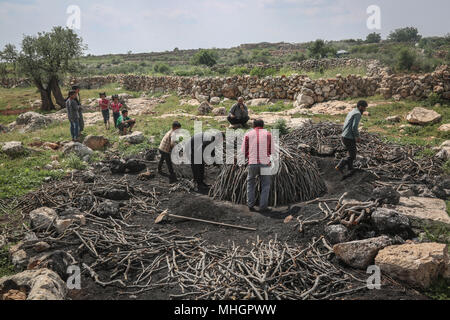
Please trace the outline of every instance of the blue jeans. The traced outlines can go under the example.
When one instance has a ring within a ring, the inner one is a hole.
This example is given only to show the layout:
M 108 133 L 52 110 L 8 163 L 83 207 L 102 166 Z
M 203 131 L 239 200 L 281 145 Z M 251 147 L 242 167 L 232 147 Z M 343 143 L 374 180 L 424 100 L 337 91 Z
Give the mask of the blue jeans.
M 80 126 L 78 121 L 70 121 L 70 127 L 71 135 L 73 140 L 77 139 L 79 135 Z
M 267 209 L 268 208 L 270 192 L 272 179 L 272 175 L 261 175 L 262 168 L 268 168 L 271 166 L 259 164 L 257 165 L 249 165 L 248 168 L 247 189 L 247 193 L 248 207 L 253 208 L 256 204 L 256 199 L 255 195 L 256 189 L 256 180 L 257 176 L 260 176 L 261 188 L 260 202 L 259 206 L 261 210 Z

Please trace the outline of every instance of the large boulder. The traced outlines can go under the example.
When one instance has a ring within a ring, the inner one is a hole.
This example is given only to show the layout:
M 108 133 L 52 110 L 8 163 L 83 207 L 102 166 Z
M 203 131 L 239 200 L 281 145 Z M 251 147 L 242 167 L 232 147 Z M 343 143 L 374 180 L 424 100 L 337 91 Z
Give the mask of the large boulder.
M 223 86 L 222 91 L 223 96 L 229 99 L 235 99 L 239 97 L 240 96 L 240 92 L 237 86 L 233 85 L 228 85 L 228 84 Z
M 104 150 L 109 144 L 109 140 L 103 136 L 98 136 L 88 135 L 84 140 L 83 144 L 90 148 L 90 149 L 98 151 L 99 150 Z
M 2 152 L 9 156 L 9 157 L 14 158 L 19 157 L 27 153 L 27 149 L 24 147 L 22 142 L 12 141 L 10 142 L 6 142 L 2 147 Z
M 47 126 L 52 122 L 51 118 L 41 114 L 34 112 L 28 112 L 18 116 L 16 120 L 15 125 L 23 128 L 24 132 L 29 132 L 37 130 L 43 128 Z
M 426 108 L 417 107 L 412 110 L 407 116 L 407 121 L 412 124 L 423 125 L 434 124 L 439 122 L 442 120 L 442 116 L 438 113 L 433 110 L 425 109 Z
M 352 267 L 360 269 L 365 269 L 374 262 L 374 259 L 378 253 L 378 251 L 388 246 L 395 244 L 393 240 L 385 235 L 380 237 L 367 239 L 349 242 L 341 243 L 334 245 L 333 250 L 337 257 L 339 257 L 343 262 Z
M 443 132 L 449 132 L 450 130 L 450 124 L 444 124 L 438 128 L 438 131 Z
M 446 244 L 432 243 L 422 243 L 418 244 L 407 244 L 391 246 L 380 250 L 375 259 L 375 263 L 383 272 L 396 279 L 407 282 L 408 284 L 426 289 L 436 280 L 441 276 L 448 278 L 450 277 L 450 267 L 448 253 L 448 247 Z
M 311 107 L 315 102 L 314 98 L 305 94 L 299 94 L 294 105 L 294 107 Z
M 206 102 L 202 102 L 198 108 L 198 114 L 201 115 L 206 115 L 210 113 L 213 109 L 211 105 L 208 102 L 204 101 Z
M 409 218 L 399 213 L 394 210 L 383 208 L 378 208 L 371 216 L 371 221 L 379 233 L 393 236 L 398 235 L 405 239 L 406 238 L 413 234 L 410 225 Z
M 10 290 L 23 291 L 20 289 L 26 289 L 26 300 L 64 300 L 67 293 L 67 286 L 58 275 L 57 273 L 47 269 L 39 269 L 37 270 L 28 270 L 18 274 L 0 279 L 0 292 L 2 295 L 12 291 Z
M 93 154 L 93 150 L 90 148 L 78 142 L 70 142 L 63 146 L 62 152 L 66 155 L 66 156 L 72 153 L 76 154 L 78 157 L 82 159 L 87 156 L 91 156 Z
M 123 142 L 126 142 L 130 144 L 139 144 L 144 143 L 146 139 L 143 133 L 138 131 L 136 131 L 132 133 L 131 134 L 119 137 L 119 140 Z
M 210 99 L 210 103 L 213 105 L 217 105 L 220 104 L 220 100 L 221 101 L 219 97 L 213 97 Z
M 260 98 L 258 99 L 254 99 L 247 102 L 247 106 L 256 107 L 268 105 L 270 101 L 270 99 L 266 98 Z
M 450 216 L 448 215 L 445 201 L 440 199 L 420 197 L 402 197 L 400 200 L 399 205 L 395 207 L 395 210 L 402 214 L 407 216 L 410 220 L 411 225 L 416 228 L 421 229 L 425 226 L 429 225 L 432 226 L 442 226 L 450 228 Z
M 46 207 L 42 207 L 31 211 L 29 215 L 31 220 L 31 224 L 32 228 L 40 230 L 45 230 L 51 226 L 58 217 L 56 211 L 50 208 Z

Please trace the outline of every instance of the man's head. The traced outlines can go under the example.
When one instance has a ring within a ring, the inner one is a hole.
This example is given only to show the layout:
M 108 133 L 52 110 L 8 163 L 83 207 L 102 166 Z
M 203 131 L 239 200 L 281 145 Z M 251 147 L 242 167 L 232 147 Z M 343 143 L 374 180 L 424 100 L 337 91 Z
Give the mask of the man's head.
M 124 110 L 123 109 L 122 114 L 124 117 L 128 116 L 128 110 Z
M 77 93 L 75 90 L 70 90 L 68 94 L 69 98 L 74 99 L 76 97 Z
M 119 100 L 119 99 L 118 95 L 114 95 L 112 98 L 114 102 L 118 102 Z
M 80 89 L 81 88 L 77 85 L 73 85 L 75 86 L 72 86 L 72 90 L 76 92 L 77 93 L 79 93 Z
M 174 121 L 176 122 L 173 122 L 172 127 L 173 130 L 176 130 L 181 128 L 182 127 L 180 123 L 178 121 Z
M 238 99 L 238 103 L 240 104 L 244 104 L 244 98 L 243 97 L 239 97 Z
M 256 120 L 255 120 L 253 125 L 255 129 L 256 128 L 264 128 L 265 123 L 264 122 L 262 119 L 258 119 Z
M 363 113 L 367 110 L 368 104 L 365 100 L 361 100 L 357 103 L 357 107 L 361 113 Z
M 106 93 L 101 93 L 99 94 L 100 98 L 104 99 L 105 97 L 106 99 Z

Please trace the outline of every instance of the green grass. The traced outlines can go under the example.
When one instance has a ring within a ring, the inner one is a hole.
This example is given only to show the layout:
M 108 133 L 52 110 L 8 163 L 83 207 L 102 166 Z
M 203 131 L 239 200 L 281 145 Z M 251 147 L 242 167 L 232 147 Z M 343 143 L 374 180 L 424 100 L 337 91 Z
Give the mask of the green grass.
M 450 279 L 445 279 L 441 278 L 430 288 L 427 290 L 426 295 L 433 299 L 438 300 L 450 300 Z
M 9 276 L 15 274 L 16 272 L 14 267 L 9 260 L 9 256 L 8 251 L 6 247 L 2 247 L 4 248 L 0 248 L 0 278 L 7 276 Z

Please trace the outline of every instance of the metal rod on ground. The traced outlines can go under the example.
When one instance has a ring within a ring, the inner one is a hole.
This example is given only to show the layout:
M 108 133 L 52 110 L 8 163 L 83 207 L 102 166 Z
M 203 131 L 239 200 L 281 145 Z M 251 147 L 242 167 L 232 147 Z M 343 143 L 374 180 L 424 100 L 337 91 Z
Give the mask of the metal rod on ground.
M 246 230 L 253 231 L 257 231 L 257 229 L 243 226 L 234 225 L 222 223 L 211 221 L 200 219 L 182 216 L 170 214 L 166 210 L 157 217 L 154 224 L 158 224 L 164 220 L 164 218 L 169 217 L 183 219 L 200 222 L 209 224 L 216 225 L 233 228 Z

